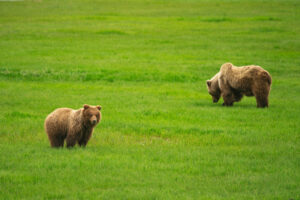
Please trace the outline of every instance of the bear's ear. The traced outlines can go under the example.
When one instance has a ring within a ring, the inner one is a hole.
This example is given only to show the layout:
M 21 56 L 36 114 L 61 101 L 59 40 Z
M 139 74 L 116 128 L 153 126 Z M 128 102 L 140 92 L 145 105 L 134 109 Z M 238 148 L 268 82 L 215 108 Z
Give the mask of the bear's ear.
M 85 106 L 83 106 L 85 110 L 89 108 L 89 105 L 85 104 L 83 105 Z
M 211 86 L 211 82 L 212 81 L 208 80 L 206 82 L 208 87 L 209 86 L 210 87 Z
M 98 105 L 95 107 L 100 111 L 102 107 Z

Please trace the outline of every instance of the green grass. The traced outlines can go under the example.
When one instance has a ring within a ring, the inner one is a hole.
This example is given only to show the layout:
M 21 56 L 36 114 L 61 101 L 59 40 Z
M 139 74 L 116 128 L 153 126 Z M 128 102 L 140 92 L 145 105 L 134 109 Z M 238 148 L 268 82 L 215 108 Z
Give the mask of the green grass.
M 211 0 L 105 0 L 100 1 L 58 0 L 0 2 L 0 199 L 281 199 L 300 199 L 300 36 L 300 2 L 296 0 L 233 0 L 229 1 Z M 270 97 L 270 108 L 257 110 L 255 98 L 245 98 L 231 108 L 221 107 L 222 101 L 214 105 L 206 89 L 205 80 L 210 79 L 226 61 L 237 65 L 258 64 L 271 73 L 273 81 Z M 86 148 L 62 149 L 51 149 L 43 127 L 45 117 L 57 107 L 81 108 L 84 103 L 103 106 L 102 118 Z

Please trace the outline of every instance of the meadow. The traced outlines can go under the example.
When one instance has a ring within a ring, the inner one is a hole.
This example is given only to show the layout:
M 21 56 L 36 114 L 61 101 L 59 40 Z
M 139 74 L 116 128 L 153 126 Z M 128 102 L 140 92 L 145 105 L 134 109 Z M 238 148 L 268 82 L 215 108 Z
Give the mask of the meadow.
M 0 1 L 0 199 L 241 199 L 300 199 L 300 4 L 298 0 L 140 0 L 30 0 L 24 1 Z M 232 107 L 222 107 L 222 99 L 215 105 L 207 91 L 205 81 L 213 76 L 224 62 L 231 62 L 237 66 L 257 64 L 269 71 L 273 78 L 269 108 L 257 109 L 255 98 L 246 97 Z M 45 117 L 57 107 L 81 108 L 84 104 L 101 105 L 103 117 L 86 148 L 60 149 L 51 148 L 43 127 Z

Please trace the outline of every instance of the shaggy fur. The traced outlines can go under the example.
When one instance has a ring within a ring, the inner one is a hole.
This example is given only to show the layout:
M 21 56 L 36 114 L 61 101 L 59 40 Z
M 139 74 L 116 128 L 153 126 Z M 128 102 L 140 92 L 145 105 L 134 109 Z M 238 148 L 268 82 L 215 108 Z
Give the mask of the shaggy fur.
M 64 147 L 64 140 L 66 140 L 67 147 L 73 147 L 77 142 L 81 146 L 85 146 L 89 140 L 92 134 L 94 128 L 99 122 L 101 118 L 101 106 L 90 106 L 85 104 L 83 108 L 75 110 L 68 108 L 58 108 L 48 115 L 46 119 L 44 124 L 45 130 L 48 136 L 52 148 L 53 147 Z
M 221 66 L 220 70 L 211 80 L 207 80 L 207 86 L 209 94 L 213 97 L 213 102 L 218 102 L 221 95 L 224 101 L 223 105 L 228 106 L 232 106 L 234 102 L 238 102 L 242 99 L 243 95 L 256 97 L 257 107 L 269 107 L 268 97 L 272 80 L 270 74 L 265 70 L 259 66 L 255 66 L 255 65 L 239 67 L 234 66 L 230 63 L 226 63 Z

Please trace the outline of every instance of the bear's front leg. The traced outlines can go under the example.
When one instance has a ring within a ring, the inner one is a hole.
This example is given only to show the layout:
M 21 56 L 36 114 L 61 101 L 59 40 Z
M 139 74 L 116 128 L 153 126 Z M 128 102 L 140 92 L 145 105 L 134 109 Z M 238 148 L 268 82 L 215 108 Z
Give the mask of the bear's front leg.
M 87 143 L 87 141 L 86 140 L 82 140 L 78 142 L 79 146 L 81 147 L 85 147 Z
M 80 147 L 81 146 L 85 147 L 87 144 L 92 134 L 92 131 L 94 130 L 88 130 L 82 137 L 79 141 L 78 143 Z
M 83 136 L 78 142 L 79 146 L 81 147 L 85 147 L 87 143 L 87 142 Z
M 70 134 L 69 133 L 66 139 L 66 143 L 68 148 L 76 146 L 75 145 L 77 140 L 75 136 L 76 135 Z
M 235 102 L 239 102 L 243 97 L 243 94 L 239 92 L 235 92 L 237 93 L 234 93 L 234 100 Z
M 223 106 L 233 106 L 234 101 L 235 99 L 234 100 L 234 95 L 231 93 L 224 93 L 223 92 L 222 97 L 224 101 Z

